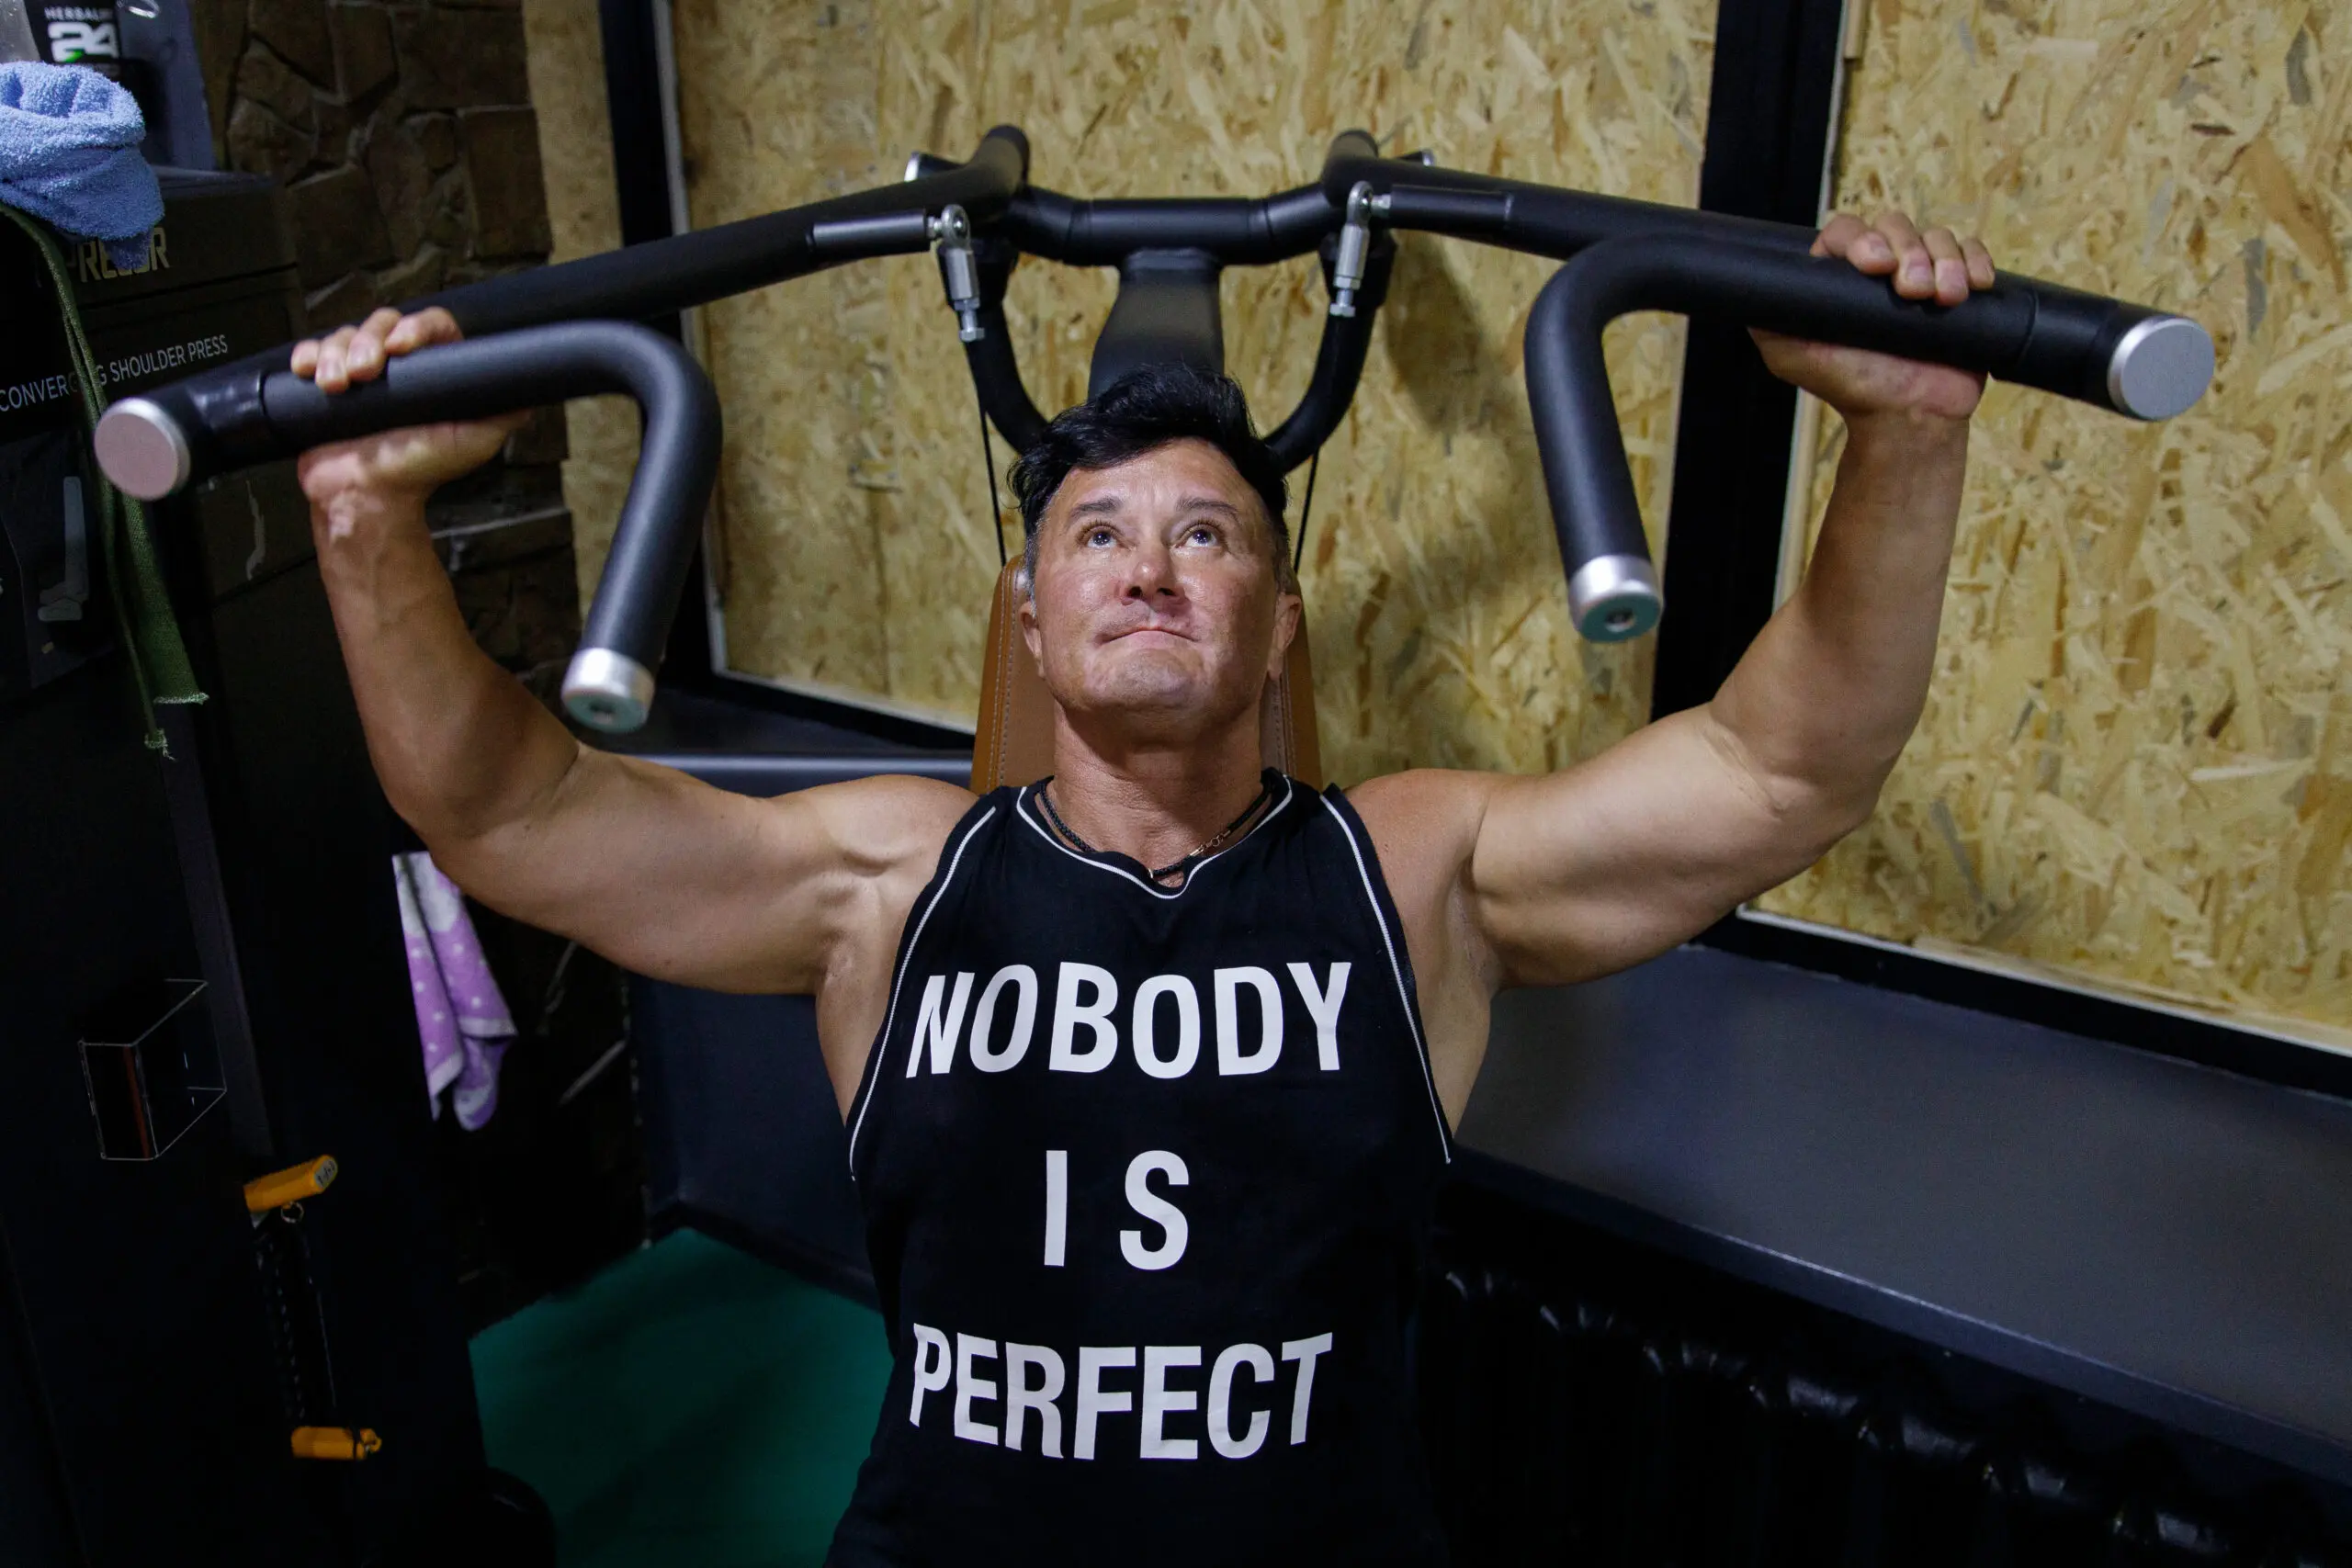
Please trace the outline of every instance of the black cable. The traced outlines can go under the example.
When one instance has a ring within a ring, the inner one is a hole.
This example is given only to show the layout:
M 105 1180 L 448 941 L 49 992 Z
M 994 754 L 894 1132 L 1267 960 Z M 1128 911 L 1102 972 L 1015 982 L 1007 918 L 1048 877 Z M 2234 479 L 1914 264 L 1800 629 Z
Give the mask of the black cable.
M 1001 504 L 989 437 L 989 426 L 986 406 L 975 384 L 976 407 L 978 412 L 984 468 L 988 478 L 990 502 L 989 518 L 999 548 L 1001 569 L 1008 563 L 1009 557 L 1003 535 Z
M 1307 529 L 1319 465 L 1319 446 L 1310 461 L 1309 476 L 1302 503 L 1302 513 L 1294 543 L 1294 578 L 1295 579 L 1301 568 Z

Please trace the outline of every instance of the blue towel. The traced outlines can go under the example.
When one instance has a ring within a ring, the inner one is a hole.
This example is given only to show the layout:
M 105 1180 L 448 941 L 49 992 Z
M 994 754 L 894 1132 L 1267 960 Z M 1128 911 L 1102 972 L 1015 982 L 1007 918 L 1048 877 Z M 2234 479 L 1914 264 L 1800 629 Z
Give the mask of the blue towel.
M 137 151 L 145 134 L 142 114 L 128 89 L 87 68 L 15 61 L 0 63 L 0 199 L 68 233 L 104 240 L 112 264 L 126 270 L 146 265 L 149 231 L 164 215 L 157 178 Z

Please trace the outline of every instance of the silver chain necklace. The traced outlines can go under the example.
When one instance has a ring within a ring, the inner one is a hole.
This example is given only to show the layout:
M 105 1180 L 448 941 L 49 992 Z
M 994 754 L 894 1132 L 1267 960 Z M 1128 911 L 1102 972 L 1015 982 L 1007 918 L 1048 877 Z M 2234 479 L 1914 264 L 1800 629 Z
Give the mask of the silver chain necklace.
M 1270 796 L 1270 787 L 1261 780 L 1260 789 L 1241 813 L 1219 831 L 1172 863 L 1156 870 L 1148 870 L 1148 880 L 1159 882 L 1187 874 L 1192 866 L 1220 845 L 1252 818 Z M 1079 849 L 1091 855 L 1103 853 L 1069 827 L 1053 805 L 1049 791 L 1051 777 L 1040 784 L 1036 795 L 1053 827 Z

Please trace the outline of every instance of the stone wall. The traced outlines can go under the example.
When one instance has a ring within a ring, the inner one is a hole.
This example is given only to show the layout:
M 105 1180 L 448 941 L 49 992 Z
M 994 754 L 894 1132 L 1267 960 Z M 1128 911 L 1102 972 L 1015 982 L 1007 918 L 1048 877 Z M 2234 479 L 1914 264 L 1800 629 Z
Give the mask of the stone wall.
M 546 263 L 551 242 L 520 10 L 514 3 L 378 5 L 362 0 L 190 0 L 220 166 L 267 175 L 287 186 L 311 327 L 320 332 L 443 288 Z M 435 1129 L 435 1164 L 469 1327 L 480 1328 L 639 1245 L 644 1234 L 630 1060 L 612 1048 L 627 1032 L 624 980 L 609 963 L 477 906 L 476 928 L 524 1033 L 504 1066 L 499 1112 L 483 1132 L 465 1134 L 447 1114 Z M 563 410 L 550 409 L 511 440 L 502 460 L 435 494 L 428 518 L 476 641 L 551 706 L 581 624 L 570 515 L 562 500 Z
M 220 166 L 266 175 L 286 185 L 311 327 L 321 332 L 436 289 L 545 263 L 551 243 L 520 7 L 513 3 L 379 5 L 367 0 L 191 0 Z M 579 615 L 559 466 L 566 453 L 562 412 L 549 409 L 510 442 L 503 460 L 436 495 L 430 516 L 480 641 L 503 663 L 544 687 L 577 639 Z
M 519 7 L 381 5 L 335 0 L 195 0 L 218 158 L 224 167 L 266 174 L 288 185 L 304 287 L 317 325 L 353 321 L 377 306 L 545 260 L 550 244 Z

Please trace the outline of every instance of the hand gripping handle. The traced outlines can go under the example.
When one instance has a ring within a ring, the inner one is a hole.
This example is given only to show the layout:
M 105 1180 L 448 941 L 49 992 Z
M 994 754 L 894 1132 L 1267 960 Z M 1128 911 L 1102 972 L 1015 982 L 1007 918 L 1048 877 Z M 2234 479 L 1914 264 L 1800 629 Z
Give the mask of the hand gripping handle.
M 290 457 L 318 445 L 421 423 L 480 418 L 586 395 L 622 391 L 637 400 L 644 423 L 640 457 L 563 691 L 566 707 L 580 723 L 619 733 L 641 727 L 653 694 L 654 677 L 712 491 L 721 436 L 720 409 L 707 376 L 679 344 L 649 328 L 590 320 L 530 328 L 427 348 L 390 361 L 379 378 L 336 395 L 282 369 L 227 383 L 216 373 L 171 384 L 114 404 L 99 421 L 95 438 L 99 465 L 119 487 L 144 500 L 161 499 L 194 478 Z

